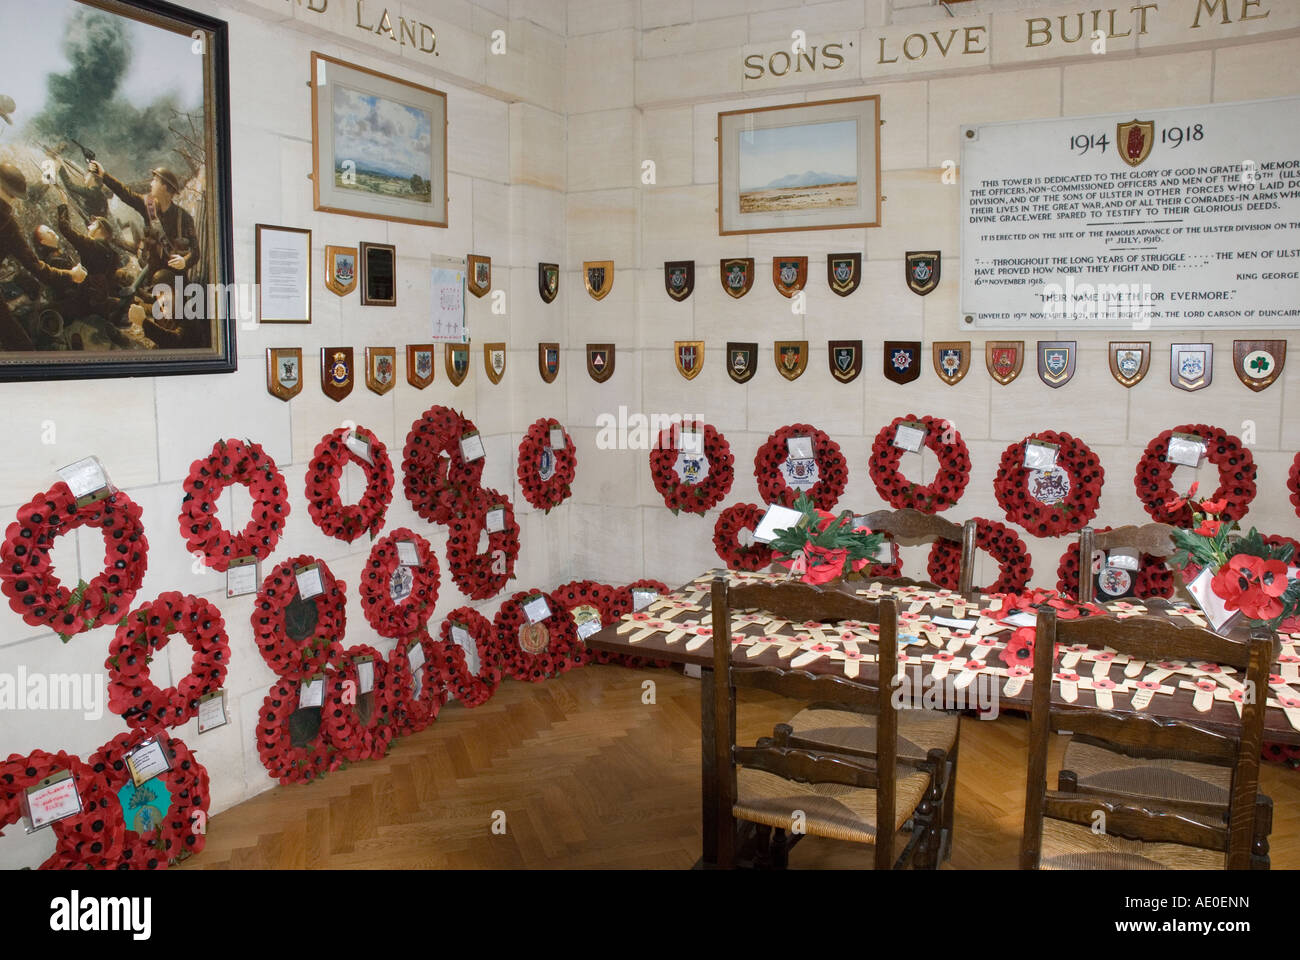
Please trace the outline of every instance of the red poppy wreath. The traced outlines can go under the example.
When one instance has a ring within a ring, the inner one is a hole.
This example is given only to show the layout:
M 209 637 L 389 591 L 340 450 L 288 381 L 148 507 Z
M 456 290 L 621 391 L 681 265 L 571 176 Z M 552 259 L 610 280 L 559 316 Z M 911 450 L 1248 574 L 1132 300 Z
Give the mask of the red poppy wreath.
M 751 540 L 746 544 L 741 542 L 740 535 L 747 530 L 751 536 L 766 511 L 758 505 L 750 503 L 739 503 L 726 507 L 716 519 L 713 539 L 717 555 L 733 570 L 755 571 L 772 564 L 774 555 L 772 549 L 765 544 Z
M 662 497 L 666 506 L 676 514 L 680 511 L 700 515 L 723 500 L 730 490 L 734 479 L 734 459 L 727 439 L 710 424 L 695 427 L 703 432 L 703 455 L 682 451 L 681 428 L 674 424 L 661 432 L 649 457 L 651 475 L 655 487 Z
M 1141 598 L 1167 598 L 1172 596 L 1174 591 L 1174 580 L 1173 573 L 1161 557 L 1143 553 L 1140 557 L 1140 568 L 1135 575 L 1128 570 L 1115 570 L 1096 593 L 1099 601 L 1105 602 L 1115 598 L 1131 595 Z M 1069 545 L 1059 560 L 1057 590 L 1064 596 L 1073 598 L 1077 596 L 1080 579 L 1079 545 L 1077 541 Z M 1107 526 L 1096 529 L 1098 533 L 1108 532 L 1112 527 Z M 1100 571 L 1093 569 L 1092 574 L 1095 578 Z M 1107 584 L 1114 592 L 1108 595 Z
M 318 527 L 327 535 L 346 542 L 354 541 L 367 531 L 373 539 L 382 527 L 387 508 L 391 501 L 394 478 L 393 469 L 384 444 L 365 428 L 357 425 L 354 430 L 341 426 L 325 436 L 317 446 L 307 472 L 306 491 L 310 515 Z M 356 464 L 365 473 L 367 486 L 356 505 L 342 505 L 339 497 L 340 479 L 344 465 L 349 462 Z M 354 434 L 367 455 L 363 456 L 344 442 Z
M 1298 453 L 1295 458 L 1289 472 L 1287 483 L 1287 488 L 1290 492 L 1290 501 L 1295 509 L 1297 516 L 1300 516 L 1300 453 Z
M 384 757 L 396 732 L 398 694 L 385 658 L 378 650 L 367 645 L 357 645 L 347 649 L 342 656 L 340 670 L 344 678 L 336 695 L 327 700 L 323 718 L 327 738 L 350 762 Z M 369 671 L 369 689 L 362 681 L 363 668 Z
M 361 579 L 360 591 L 362 610 L 371 627 L 382 636 L 392 638 L 408 636 L 427 623 L 433 614 L 439 590 L 439 567 L 436 554 L 425 539 L 407 528 L 398 528 L 373 545 Z M 418 564 L 406 565 L 401 562 L 403 549 L 398 544 L 408 544 Z
M 389 655 L 387 666 L 395 700 L 397 730 L 403 733 L 415 733 L 424 729 L 437 718 L 447 699 L 446 690 L 438 671 L 438 645 L 423 626 L 418 632 L 400 641 Z
M 994 485 L 995 496 L 1008 521 L 1019 525 L 1036 537 L 1052 537 L 1079 530 L 1090 522 L 1096 514 L 1104 475 L 1099 459 L 1084 442 L 1067 433 L 1048 430 L 1036 433 L 1008 447 L 1003 453 Z M 1026 448 L 1032 439 L 1058 447 L 1055 466 L 1042 469 L 1025 467 Z
M 264 580 L 256 599 L 251 617 L 254 639 L 267 665 L 282 678 L 294 680 L 316 672 L 326 664 L 337 663 L 346 624 L 345 582 L 335 579 L 324 562 L 308 556 L 298 556 L 285 561 L 275 567 Z M 302 572 L 305 581 L 314 581 L 311 567 L 317 568 L 323 592 L 304 599 L 299 588 L 298 573 Z
M 577 580 L 558 586 L 550 595 L 563 609 L 568 611 L 573 620 L 582 664 L 591 662 L 606 663 L 611 662 L 612 657 L 590 649 L 586 641 L 594 634 L 618 621 L 622 614 L 630 609 L 630 592 L 625 601 L 620 588 L 590 580 Z
M 205 845 L 205 833 L 199 822 L 206 820 L 210 802 L 209 775 L 181 739 L 158 734 L 171 767 L 137 788 L 125 808 L 117 794 L 133 780 L 125 757 L 152 734 L 136 730 L 119 734 L 93 754 L 89 761 L 93 769 L 105 776 L 123 825 L 124 847 L 115 866 L 126 869 L 163 869 L 183 856 L 199 853 Z M 166 789 L 165 814 L 154 800 L 160 792 L 159 787 Z
M 458 494 L 464 487 L 475 488 L 480 484 L 485 461 L 482 456 L 467 462 L 462 455 L 460 442 L 462 437 L 478 431 L 473 423 L 447 407 L 434 405 L 413 423 L 404 445 L 402 466 L 404 493 L 417 514 L 425 520 L 435 523 L 448 523 L 448 505 L 443 502 L 448 494 Z
M 343 761 L 342 755 L 329 740 L 323 721 L 310 735 L 300 736 L 290 718 L 300 709 L 301 681 L 278 678 L 269 690 L 260 713 L 257 731 L 257 745 L 259 756 L 268 774 L 283 784 L 311 781 L 337 768 Z M 326 670 L 321 674 L 325 686 L 323 703 L 335 696 L 344 676 L 339 670 Z
M 911 508 L 929 514 L 934 514 L 953 506 L 961 497 L 969 481 L 971 464 L 968 450 L 960 434 L 948 419 L 909 415 L 895 418 L 878 433 L 873 443 L 869 461 L 869 472 L 880 496 L 896 509 Z M 928 484 L 919 484 L 908 480 L 900 471 L 899 467 L 905 448 L 895 445 L 899 425 L 922 424 L 926 428 L 922 445 L 936 456 L 938 464 L 934 480 Z
M 503 495 L 489 488 L 461 488 L 458 494 L 448 498 L 448 515 L 447 567 L 458 589 L 470 599 L 487 599 L 500 592 L 514 575 L 514 566 L 520 549 L 519 532 L 511 502 Z M 481 553 L 478 548 L 483 534 L 490 525 L 499 525 L 500 529 L 487 532 L 487 548 Z
M 61 751 L 55 754 L 35 750 L 26 755 L 13 754 L 0 763 L 0 836 L 5 827 L 15 824 L 23 815 L 22 803 L 26 790 L 58 771 L 68 771 L 72 774 L 81 803 L 82 812 L 54 823 L 51 828 L 56 838 L 56 852 L 42 865 L 42 869 L 73 867 L 112 868 L 125 846 L 125 833 L 121 812 L 104 776 L 78 757 Z
M 1186 424 L 1162 432 L 1150 441 L 1138 462 L 1134 482 L 1139 498 L 1148 514 L 1156 521 L 1187 528 L 1193 526 L 1192 507 L 1185 498 L 1174 490 L 1171 479 L 1178 465 L 1167 460 L 1169 444 L 1174 433 L 1192 434 L 1205 441 L 1207 460 L 1218 468 L 1219 486 L 1207 500 L 1227 502 L 1219 514 L 1221 520 L 1240 520 L 1246 513 L 1256 494 L 1256 466 L 1251 454 L 1238 439 L 1218 427 L 1202 424 Z
M 567 671 L 577 664 L 582 645 L 578 641 L 573 619 L 554 597 L 541 590 L 519 591 L 502 604 L 495 617 L 494 624 L 503 658 L 503 670 L 516 680 L 539 682 Z M 547 613 L 534 622 L 528 616 L 525 606 L 539 600 L 545 603 Z
M 532 506 L 547 511 L 563 502 L 571 495 L 570 485 L 574 479 L 576 467 L 576 448 L 572 439 L 554 418 L 540 418 L 529 428 L 518 448 L 517 475 L 523 496 Z M 559 430 L 563 436 L 563 447 L 556 449 L 551 444 L 551 430 Z
M 178 520 L 181 534 L 190 553 L 202 553 L 206 565 L 219 572 L 226 571 L 234 559 L 252 556 L 262 560 L 274 551 L 290 512 L 285 481 L 272 459 L 258 443 L 234 439 L 217 441 L 208 457 L 193 462 L 183 485 L 185 494 Z M 235 536 L 224 530 L 217 515 L 218 500 L 223 490 L 234 484 L 246 485 L 253 502 L 250 522 Z
M 226 675 L 230 652 L 224 621 L 217 607 L 205 599 L 173 592 L 165 593 L 136 609 L 121 622 L 110 645 L 106 667 L 108 671 L 108 707 L 133 728 L 152 726 L 173 727 L 197 716 L 200 700 L 206 694 L 221 688 Z M 150 663 L 158 651 L 164 648 L 173 633 L 179 633 L 193 649 L 191 669 L 176 685 L 165 690 L 159 689 L 150 678 Z
M 977 547 L 989 553 L 999 564 L 999 576 L 990 586 L 975 588 L 987 593 L 1013 593 L 1024 589 L 1033 573 L 1026 543 L 1012 530 L 1000 522 L 977 517 Z M 960 544 L 946 540 L 937 540 L 931 547 L 927 569 L 930 580 L 937 585 L 949 589 L 956 589 L 959 584 L 960 560 Z
M 472 607 L 460 607 L 450 612 L 442 623 L 435 665 L 441 684 L 467 708 L 478 706 L 490 699 L 502 678 L 501 653 L 494 624 Z M 466 648 L 466 644 L 472 644 L 477 660 L 477 672 L 471 668 Z
M 118 623 L 125 615 L 146 574 L 148 548 L 139 506 L 120 490 L 80 508 L 67 484 L 60 482 L 18 509 L 17 520 L 8 526 L 0 552 L 0 589 L 8 597 L 11 608 L 29 625 L 52 627 L 65 641 L 91 627 Z M 105 544 L 104 569 L 88 583 L 80 582 L 74 591 L 67 590 L 54 573 L 51 554 L 56 538 L 84 525 L 99 529 Z
M 792 507 L 802 491 L 821 509 L 831 510 L 845 490 L 848 475 L 847 464 L 838 444 L 817 428 L 804 424 L 794 424 L 777 429 L 757 452 L 755 459 L 755 475 L 763 501 Z M 810 438 L 812 457 L 792 458 L 789 443 L 792 438 Z

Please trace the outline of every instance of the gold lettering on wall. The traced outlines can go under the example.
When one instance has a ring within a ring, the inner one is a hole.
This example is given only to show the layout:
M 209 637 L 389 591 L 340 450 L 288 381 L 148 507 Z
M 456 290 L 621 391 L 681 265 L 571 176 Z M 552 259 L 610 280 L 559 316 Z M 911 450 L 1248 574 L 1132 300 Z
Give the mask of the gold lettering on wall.
M 410 46 L 428 54 L 436 53 L 436 32 L 433 27 L 419 20 L 409 20 L 399 14 L 396 26 L 387 8 L 382 9 L 377 17 L 365 7 L 365 0 L 355 0 L 355 26 L 359 29 L 381 36 L 386 36 L 401 47 Z M 322 14 L 327 12 L 330 0 L 305 0 L 306 8 L 313 12 Z M 304 4 L 304 0 L 295 0 L 300 7 Z
M 819 73 L 838 70 L 843 66 L 845 59 L 843 54 L 844 42 L 831 42 L 820 47 L 811 45 L 792 51 L 780 49 L 769 54 L 753 53 L 743 57 L 744 78 L 754 80 L 768 75 L 779 77 L 796 74 Z M 850 40 L 847 45 L 853 46 Z

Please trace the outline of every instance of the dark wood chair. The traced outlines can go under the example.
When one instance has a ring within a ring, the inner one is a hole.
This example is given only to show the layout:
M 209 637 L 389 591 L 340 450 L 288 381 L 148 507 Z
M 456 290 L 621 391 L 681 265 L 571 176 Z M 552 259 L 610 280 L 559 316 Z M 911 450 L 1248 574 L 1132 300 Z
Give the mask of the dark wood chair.
M 1139 553 L 1160 557 L 1168 557 L 1177 550 L 1171 538 L 1172 527 L 1166 524 L 1152 523 L 1139 526 L 1131 525 L 1104 531 L 1098 531 L 1086 526 L 1079 531 L 1079 579 L 1077 595 L 1080 602 L 1093 602 L 1095 598 L 1095 584 L 1093 580 L 1091 559 L 1094 551 L 1124 547 L 1136 549 Z
M 1034 656 L 1030 745 L 1021 869 L 1242 869 L 1261 865 L 1253 861 L 1260 756 L 1271 641 L 1267 636 L 1223 637 L 1203 628 L 1176 625 L 1161 617 L 1095 618 L 1058 622 L 1055 609 L 1043 607 L 1039 611 Z M 1233 733 L 1222 733 L 1193 719 L 1180 720 L 1101 710 L 1093 704 L 1069 704 L 1053 697 L 1056 644 L 1108 647 L 1145 660 L 1158 661 L 1169 657 L 1235 666 L 1258 694 L 1243 705 L 1240 723 Z M 1076 739 L 1122 753 L 1140 764 L 1161 765 L 1168 783 L 1183 777 L 1177 764 L 1192 762 L 1221 769 L 1227 801 L 1219 806 L 1166 797 L 1140 796 L 1116 787 L 1114 781 L 1090 783 L 1084 791 L 1067 770 L 1061 776 L 1075 789 L 1050 791 L 1045 788 L 1049 732 L 1064 729 L 1073 731 Z M 1098 813 L 1104 815 L 1104 832 L 1093 832 Z
M 968 599 L 974 599 L 973 576 L 976 547 L 977 523 L 974 519 L 958 524 L 935 515 L 926 514 L 914 509 L 907 508 L 895 510 L 882 510 L 866 515 L 864 520 L 872 531 L 888 533 L 895 541 L 910 544 L 947 540 L 961 545 L 958 592 Z M 892 578 L 887 583 L 909 583 L 929 587 L 936 587 L 931 582 L 909 578 Z
M 718 735 L 710 769 L 717 785 L 718 865 L 728 868 L 737 864 L 739 820 L 754 824 L 759 849 L 768 848 L 772 865 L 785 866 L 786 852 L 805 834 L 874 845 L 874 867 L 882 870 L 908 865 L 936 867 L 938 850 L 937 812 L 933 802 L 933 772 L 898 762 L 898 710 L 889 680 L 897 673 L 897 606 L 890 596 L 877 602 L 796 582 L 763 583 L 728 587 L 725 577 L 715 576 L 712 587 L 714 690 Z M 840 677 L 778 667 L 737 665 L 733 662 L 730 624 L 731 610 L 760 609 L 795 622 L 853 620 L 879 624 L 879 690 Z M 876 754 L 870 758 L 854 758 L 793 745 L 785 725 L 750 748 L 736 745 L 736 687 L 756 687 L 805 701 L 821 701 L 877 713 Z M 896 856 L 900 833 L 909 834 Z M 942 770 L 938 757 L 931 762 Z

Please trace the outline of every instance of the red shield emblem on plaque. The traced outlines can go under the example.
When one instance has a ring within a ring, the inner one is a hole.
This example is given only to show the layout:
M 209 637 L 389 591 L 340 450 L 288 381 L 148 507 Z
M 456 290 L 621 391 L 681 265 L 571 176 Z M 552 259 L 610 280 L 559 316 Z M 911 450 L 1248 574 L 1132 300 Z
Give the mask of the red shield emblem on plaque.
M 1135 120 L 1129 122 L 1117 124 L 1116 143 L 1121 159 L 1131 167 L 1140 166 L 1150 154 L 1154 141 L 1154 123 Z
M 1023 365 L 1024 347 L 1023 341 L 988 341 L 986 345 L 986 365 L 990 374 L 999 384 L 1007 385 L 1019 376 Z

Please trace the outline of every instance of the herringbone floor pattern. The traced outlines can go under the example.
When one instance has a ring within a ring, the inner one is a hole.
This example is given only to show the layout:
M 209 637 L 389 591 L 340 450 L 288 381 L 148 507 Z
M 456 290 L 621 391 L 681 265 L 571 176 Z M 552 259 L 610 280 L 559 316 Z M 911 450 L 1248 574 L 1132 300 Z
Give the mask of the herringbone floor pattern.
M 278 787 L 210 819 L 206 850 L 183 866 L 193 869 L 302 868 L 689 868 L 700 855 L 699 794 L 700 779 L 698 682 L 671 671 L 589 666 L 538 685 L 506 681 L 489 702 L 470 711 L 453 702 L 426 731 L 396 741 L 386 759 L 355 764 L 314 784 Z M 1024 719 L 1007 716 L 992 722 L 963 718 L 952 868 L 1015 868 L 1021 827 L 1028 727 Z M 1269 764 L 1263 769 L 1263 787 L 1276 801 L 1272 857 L 1274 868 L 1300 867 L 1300 773 Z M 791 868 L 870 867 L 867 849 L 809 837 L 791 853 Z M 797 705 L 766 693 L 745 691 L 739 734 L 752 741 L 792 714 Z M 656 681 L 655 704 L 644 705 L 642 683 Z M 492 833 L 494 811 L 505 813 L 505 833 Z

